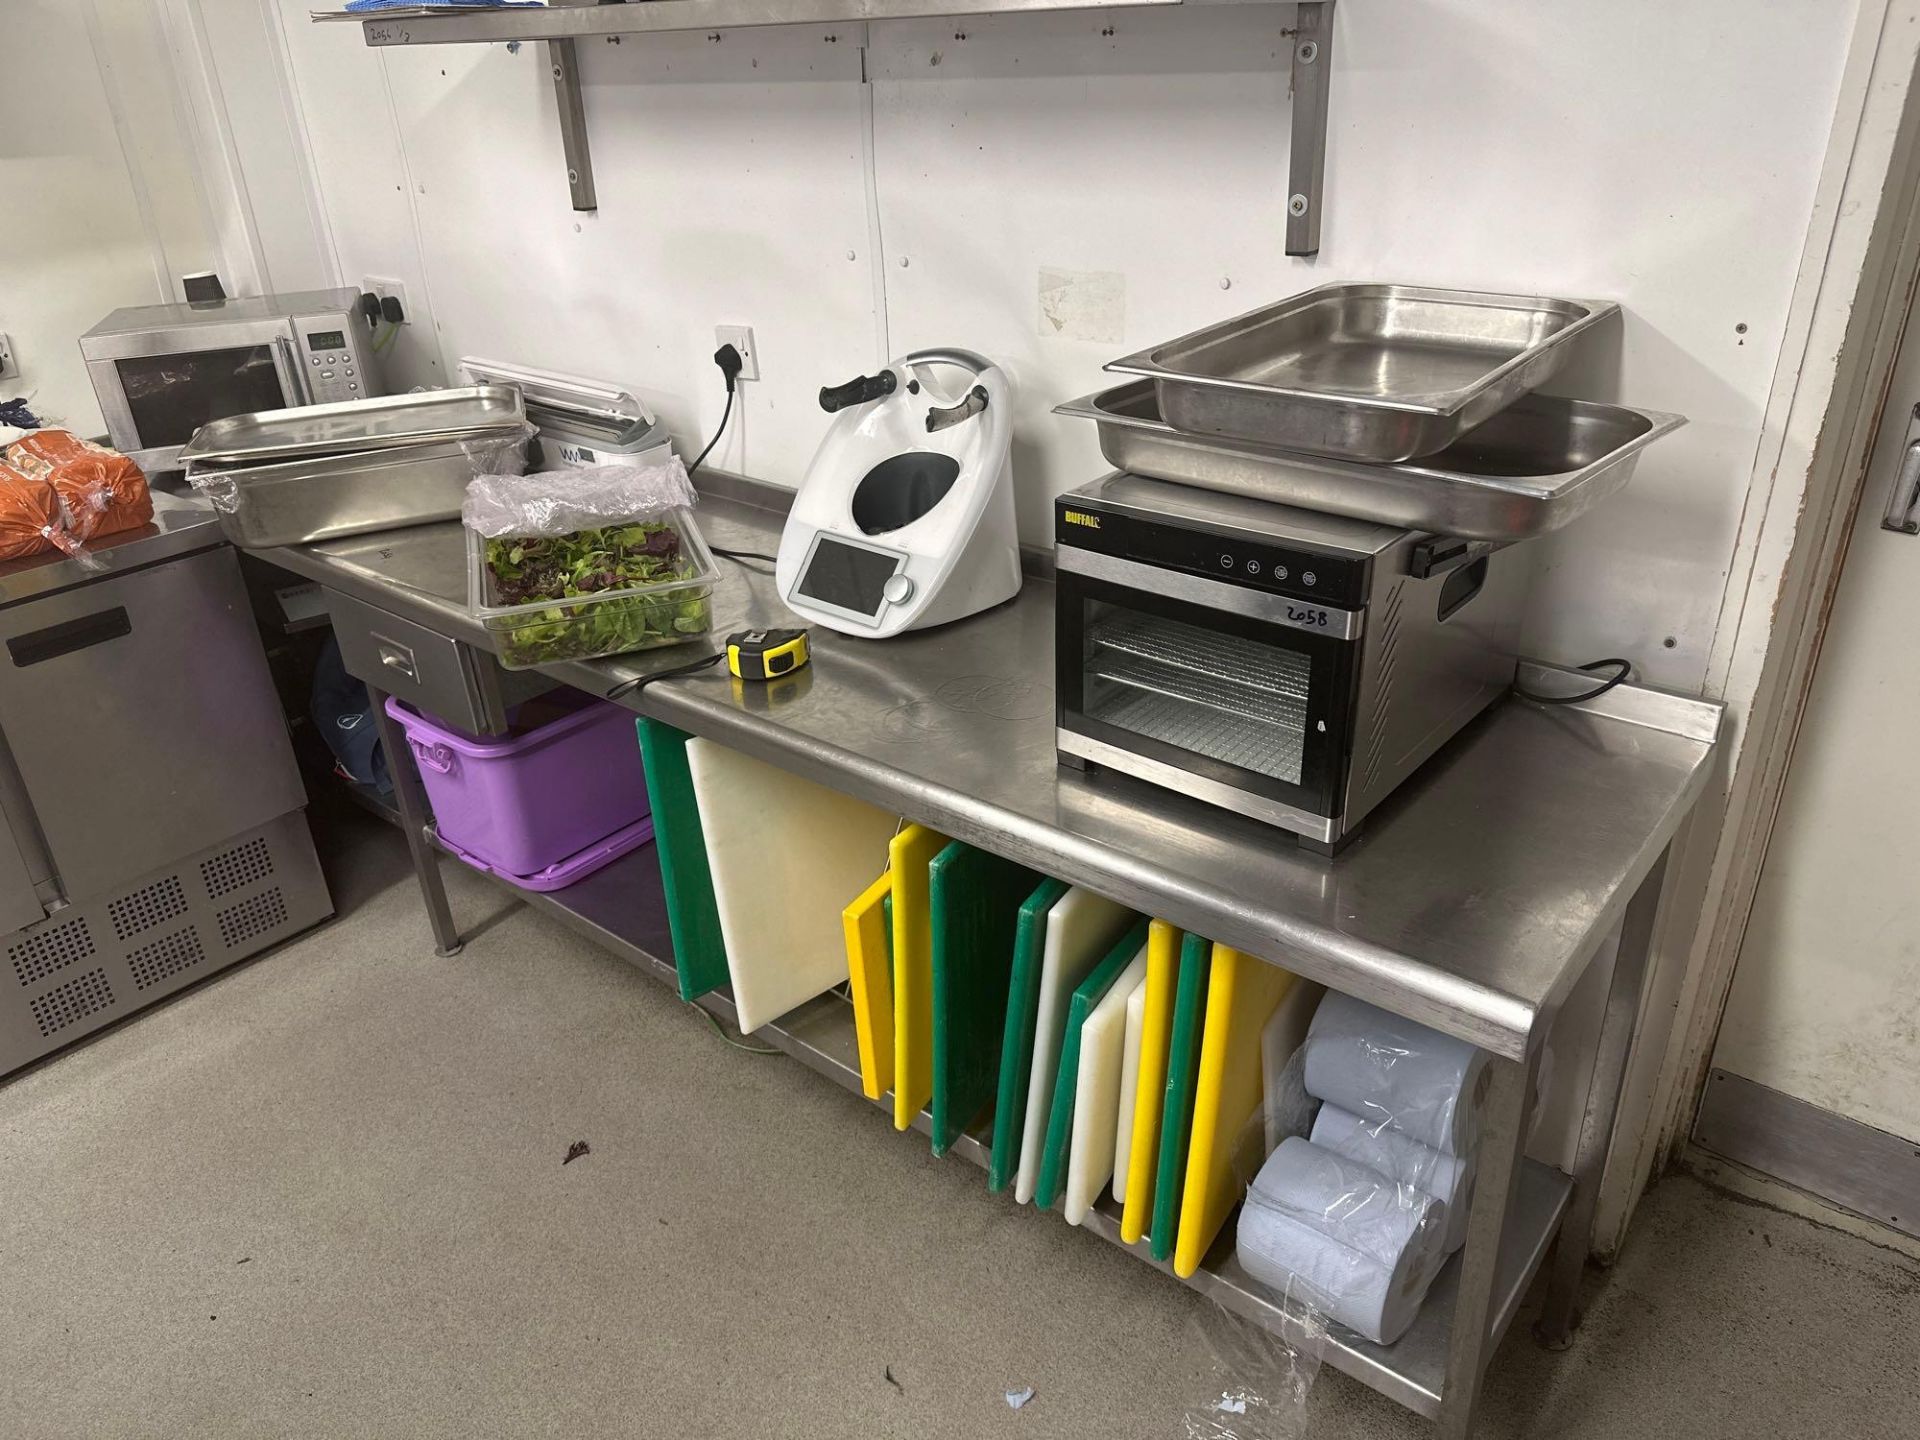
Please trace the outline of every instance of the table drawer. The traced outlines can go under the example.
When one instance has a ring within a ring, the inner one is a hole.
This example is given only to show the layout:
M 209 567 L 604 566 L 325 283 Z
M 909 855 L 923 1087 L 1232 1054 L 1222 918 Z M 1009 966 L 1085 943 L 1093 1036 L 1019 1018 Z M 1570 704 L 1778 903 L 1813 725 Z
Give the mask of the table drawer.
M 329 588 L 324 593 L 347 672 L 460 730 L 477 735 L 498 735 L 508 731 L 507 708 L 556 685 L 538 672 L 505 672 L 491 654 Z

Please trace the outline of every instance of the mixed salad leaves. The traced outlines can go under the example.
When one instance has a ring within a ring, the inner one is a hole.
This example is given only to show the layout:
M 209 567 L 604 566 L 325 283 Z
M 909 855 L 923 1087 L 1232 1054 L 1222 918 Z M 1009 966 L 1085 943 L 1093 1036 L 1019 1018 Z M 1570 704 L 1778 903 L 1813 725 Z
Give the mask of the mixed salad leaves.
M 696 579 L 701 571 L 674 524 L 656 520 L 577 531 L 561 537 L 510 537 L 485 539 L 485 561 L 495 606 L 553 603 L 545 610 L 490 621 L 504 662 L 515 667 L 608 655 L 682 641 L 707 632 L 711 625 L 710 589 L 705 586 L 672 589 L 661 595 L 609 593 L 663 586 Z

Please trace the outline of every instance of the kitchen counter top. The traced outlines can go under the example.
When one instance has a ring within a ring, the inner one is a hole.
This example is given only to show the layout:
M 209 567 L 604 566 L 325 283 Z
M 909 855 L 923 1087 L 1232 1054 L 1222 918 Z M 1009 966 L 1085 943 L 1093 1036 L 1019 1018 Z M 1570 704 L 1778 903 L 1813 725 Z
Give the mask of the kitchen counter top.
M 218 515 L 204 501 L 153 490 L 154 518 L 148 525 L 101 538 L 86 547 L 98 565 L 89 565 L 58 551 L 0 563 L 0 605 L 5 605 L 225 543 L 223 532 L 218 527 Z
M 1123 776 L 1058 767 L 1053 743 L 1053 585 L 1033 578 L 1015 600 L 963 623 L 876 642 L 813 628 L 813 664 L 777 691 L 735 685 L 721 669 L 651 685 L 626 697 L 628 707 L 729 746 L 1459 1036 L 1512 1060 L 1539 1045 L 1564 999 L 1705 786 L 1722 707 L 1625 685 L 1588 704 L 1550 707 L 1510 698 L 1494 706 L 1371 816 L 1356 843 L 1331 860 L 1299 848 L 1285 833 Z M 487 650 L 488 636 L 465 610 L 465 544 L 457 522 L 262 553 L 273 563 Z M 777 546 L 785 494 L 715 476 L 697 514 L 711 546 L 771 553 Z M 795 621 L 774 594 L 770 564 L 723 561 L 713 634 Z M 690 646 L 547 668 L 553 677 L 592 692 L 687 661 Z

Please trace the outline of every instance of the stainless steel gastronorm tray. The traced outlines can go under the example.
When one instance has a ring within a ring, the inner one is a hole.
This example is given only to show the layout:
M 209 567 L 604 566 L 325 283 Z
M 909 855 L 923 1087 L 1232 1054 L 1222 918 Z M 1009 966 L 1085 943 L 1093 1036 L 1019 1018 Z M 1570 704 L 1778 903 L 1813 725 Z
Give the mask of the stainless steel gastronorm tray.
M 1626 484 L 1644 447 L 1686 423 L 1680 415 L 1550 396 L 1526 395 L 1436 456 L 1395 466 L 1365 464 L 1180 433 L 1161 419 L 1154 384 L 1138 380 L 1055 407 L 1057 413 L 1095 420 L 1103 453 L 1111 465 L 1128 472 L 1301 507 L 1469 539 L 1517 541 L 1562 527 Z
M 246 414 L 215 420 L 200 428 L 180 453 L 182 466 L 256 464 L 299 457 L 369 451 L 381 448 L 517 432 L 525 426 L 524 400 L 517 386 L 488 384 Z
M 227 537 L 241 548 L 274 548 L 457 518 L 476 464 L 473 454 L 458 440 L 372 450 L 358 455 L 305 456 L 244 469 L 197 469 L 191 483 L 211 496 Z M 501 445 L 524 444 L 524 440 L 502 441 Z
M 1338 284 L 1319 288 L 1114 361 L 1107 370 L 1149 377 L 1158 388 L 1162 416 L 1177 430 L 1374 463 L 1394 463 L 1437 452 L 1555 374 L 1569 353 L 1571 341 L 1619 309 L 1616 304 L 1379 284 Z

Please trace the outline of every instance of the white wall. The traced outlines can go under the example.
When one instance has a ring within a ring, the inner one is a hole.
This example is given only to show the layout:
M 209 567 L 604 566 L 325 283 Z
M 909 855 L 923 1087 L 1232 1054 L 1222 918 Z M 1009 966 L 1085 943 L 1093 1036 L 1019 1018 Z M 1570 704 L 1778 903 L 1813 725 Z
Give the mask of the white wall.
M 569 210 L 548 74 L 538 45 L 366 50 L 355 26 L 306 24 L 306 0 L 279 0 L 340 275 L 392 274 L 407 281 L 417 322 L 398 347 L 401 374 L 428 383 L 469 352 L 621 379 L 651 397 L 683 443 L 697 443 L 717 420 L 722 396 L 710 359 L 716 322 L 755 325 L 765 379 L 750 388 L 719 463 L 796 484 L 825 424 L 812 392 L 914 346 L 959 342 L 1010 362 L 1022 388 L 1016 442 L 1023 532 L 1044 539 L 1049 497 L 1101 471 L 1090 428 L 1048 415 L 1051 406 L 1101 384 L 1101 363 L 1132 348 L 1321 282 L 1363 278 L 1615 298 L 1626 321 L 1588 345 L 1556 389 L 1684 412 L 1693 423 L 1649 452 L 1630 490 L 1549 545 L 1528 648 L 1565 661 L 1627 653 L 1658 683 L 1700 685 L 1833 103 L 1852 7 L 1827 0 L 1560 3 L 1417 0 L 1339 10 L 1323 252 L 1314 263 L 1283 256 L 1288 5 L 872 24 L 866 87 L 856 45 L 821 28 L 664 36 L 582 46 L 600 211 L 583 217 Z M 1121 296 L 1101 339 L 1063 338 L 1041 319 L 1042 270 L 1117 275 Z
M 172 297 L 168 287 L 179 274 L 209 266 L 213 252 L 189 151 L 169 99 L 167 59 L 146 0 L 14 0 L 0 17 L 6 40 L 6 73 L 0 91 L 0 331 L 10 335 L 21 372 L 17 379 L 0 381 L 0 398 L 30 397 L 40 416 L 95 435 L 104 429 L 78 349 L 78 336 L 116 306 L 155 303 Z
M 162 19 L 218 230 L 223 273 L 230 294 L 247 295 L 317 289 L 335 284 L 323 242 L 324 221 L 294 103 L 281 32 L 282 17 L 272 0 L 115 0 L 152 5 Z

